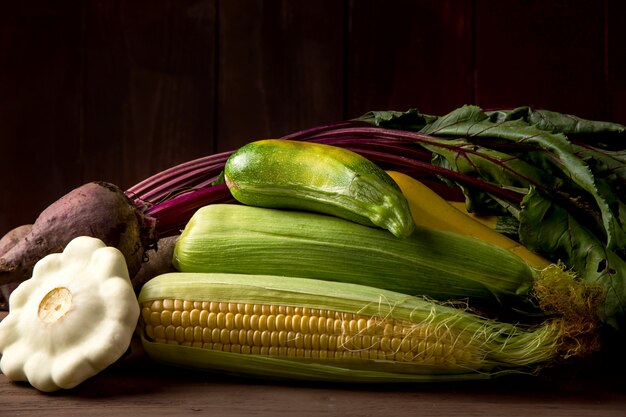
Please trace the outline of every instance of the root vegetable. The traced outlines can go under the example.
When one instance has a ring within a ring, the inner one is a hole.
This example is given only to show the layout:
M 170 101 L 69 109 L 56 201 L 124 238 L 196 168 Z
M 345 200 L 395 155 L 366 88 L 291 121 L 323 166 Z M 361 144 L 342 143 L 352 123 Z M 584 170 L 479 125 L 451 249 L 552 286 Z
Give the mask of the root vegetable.
M 78 236 L 90 236 L 100 239 L 107 245 L 119 249 L 125 257 L 130 276 L 134 276 L 139 269 L 144 258 L 144 252 L 154 244 L 154 223 L 152 219 L 143 215 L 142 210 L 136 205 L 115 185 L 104 182 L 91 182 L 76 188 L 52 204 L 41 213 L 32 226 L 31 230 L 16 243 L 5 253 L 0 255 L 0 285 L 23 281 L 31 277 L 35 263 L 48 254 L 61 252 L 72 239 Z
M 8 252 L 14 246 L 25 236 L 30 232 L 32 228 L 32 224 L 24 224 L 26 225 L 19 226 L 11 230 L 3 236 L 0 240 L 0 256 L 1 256 Z
M 175 235 L 159 239 L 157 242 L 156 247 L 148 250 L 145 255 L 147 260 L 141 266 L 140 270 L 132 279 L 133 286 L 138 293 L 142 286 L 151 279 L 159 275 L 170 272 L 174 272 L 175 270 L 172 264 L 172 260 L 174 249 L 174 245 L 180 235 Z
M 33 229 L 31 224 L 25 224 L 17 227 L 11 230 L 0 239 L 0 256 L 2 256 L 10 250 L 14 246 Z M 11 293 L 19 284 L 17 281 L 9 284 L 0 285 L 0 310 L 4 311 L 8 310 L 8 300 Z

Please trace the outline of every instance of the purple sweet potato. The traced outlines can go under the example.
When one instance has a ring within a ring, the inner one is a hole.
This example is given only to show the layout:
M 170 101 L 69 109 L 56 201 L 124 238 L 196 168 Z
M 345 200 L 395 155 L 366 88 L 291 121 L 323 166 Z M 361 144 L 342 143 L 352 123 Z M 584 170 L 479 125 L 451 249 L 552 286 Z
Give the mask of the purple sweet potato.
M 145 217 L 140 209 L 115 185 L 103 182 L 91 182 L 77 188 L 65 195 L 45 209 L 34 222 L 30 231 L 5 253 L 0 255 L 0 285 L 15 282 L 20 282 L 30 278 L 35 263 L 48 254 L 61 252 L 72 239 L 79 236 L 91 236 L 101 239 L 105 244 L 118 248 L 125 256 L 130 276 L 134 276 L 140 268 L 144 258 L 145 251 L 153 245 L 155 240 L 154 223 L 150 218 Z
M 10 250 L 14 246 L 25 236 L 30 232 L 32 228 L 32 224 L 26 224 L 17 227 L 11 230 L 3 236 L 0 240 L 0 256 L 2 256 Z
M 19 226 L 6 233 L 0 240 L 0 256 L 2 256 L 6 253 L 13 247 L 25 236 L 31 231 L 32 225 L 28 224 L 26 225 Z M 19 282 L 7 283 L 9 284 L 0 285 L 0 310 L 8 310 L 8 300 L 11 293 L 17 286 Z

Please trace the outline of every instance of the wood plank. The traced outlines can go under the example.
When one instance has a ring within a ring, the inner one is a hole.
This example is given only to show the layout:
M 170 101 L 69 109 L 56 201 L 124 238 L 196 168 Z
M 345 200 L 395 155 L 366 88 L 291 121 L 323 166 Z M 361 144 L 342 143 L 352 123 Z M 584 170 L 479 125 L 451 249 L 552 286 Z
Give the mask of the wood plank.
M 603 118 L 606 113 L 604 90 L 604 11 L 602 3 L 592 0 L 582 0 L 574 2 L 562 0 L 548 2 L 536 0 L 530 1 L 515 0 L 506 2 L 489 0 L 476 2 L 476 98 L 479 105 L 490 108 L 529 105 L 591 118 Z
M 0 373 L 0 415 L 45 415 L 49 417 L 80 416 L 107 416 L 113 414 L 120 417 L 184 416 L 205 413 L 222 416 L 273 416 L 280 415 L 317 416 L 340 415 L 352 416 L 409 415 L 440 416 L 460 415 L 467 416 L 507 416 L 514 417 L 563 415 L 568 417 L 597 416 L 615 417 L 623 416 L 626 408 L 626 389 L 622 383 L 624 367 L 584 368 L 580 371 L 559 373 L 548 372 L 542 377 L 521 376 L 469 382 L 429 384 L 375 384 L 371 385 L 264 381 L 163 366 L 142 355 L 139 345 L 134 344 L 135 352 L 72 390 L 63 390 L 43 395 L 24 383 L 13 383 Z M 5 313 L 0 312 L 0 320 Z
M 350 20 L 349 24 L 347 90 L 347 118 L 356 117 L 370 110 L 405 110 L 414 106 L 424 113 L 443 114 L 473 100 L 472 55 L 472 1 L 433 1 L 429 0 L 384 2 L 380 0 L 355 1 L 350 2 Z
M 80 183 L 80 165 L 78 159 L 80 148 L 79 110 L 80 102 L 80 59 L 81 1 L 52 2 L 35 0 L 27 2 L 11 2 L 3 4 L 0 21 L 0 139 L 2 158 L 0 171 L 0 237 L 17 225 L 33 222 L 42 209 Z
M 607 55 L 606 59 L 607 71 L 607 100 L 608 110 L 607 119 L 613 121 L 626 125 L 626 43 L 626 26 L 624 23 L 624 16 L 626 16 L 626 2 L 619 0 L 607 0 L 607 9 L 606 13 L 607 27 L 606 37 L 607 45 Z
M 167 0 L 130 2 L 117 0 L 108 2 L 90 1 L 87 11 L 85 74 L 84 144 L 85 180 L 107 180 L 125 188 L 157 172 L 176 164 L 211 153 L 215 150 L 213 135 L 216 0 L 192 0 L 172 2 Z
M 219 4 L 219 38 L 217 128 L 218 150 L 229 150 L 256 139 L 279 136 L 326 122 L 338 120 L 342 118 L 343 48 L 343 13 L 342 2 L 327 0 L 312 2 L 287 1 L 271 2 L 259 0 L 230 0 Z

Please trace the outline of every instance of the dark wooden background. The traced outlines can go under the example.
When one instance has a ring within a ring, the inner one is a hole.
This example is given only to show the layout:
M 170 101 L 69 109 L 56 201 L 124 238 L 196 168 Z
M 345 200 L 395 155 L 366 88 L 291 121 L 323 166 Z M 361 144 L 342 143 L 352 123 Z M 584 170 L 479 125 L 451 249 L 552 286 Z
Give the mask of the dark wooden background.
M 356 117 L 369 110 L 417 108 L 426 113 L 441 114 L 467 103 L 490 107 L 531 105 L 593 118 L 626 123 L 626 2 L 619 0 L 327 0 L 309 1 L 287 0 L 52 0 L 0 1 L 0 235 L 18 225 L 32 222 L 44 207 L 78 185 L 91 180 L 106 180 L 127 188 L 146 177 L 172 165 L 264 137 L 274 137 L 322 123 Z

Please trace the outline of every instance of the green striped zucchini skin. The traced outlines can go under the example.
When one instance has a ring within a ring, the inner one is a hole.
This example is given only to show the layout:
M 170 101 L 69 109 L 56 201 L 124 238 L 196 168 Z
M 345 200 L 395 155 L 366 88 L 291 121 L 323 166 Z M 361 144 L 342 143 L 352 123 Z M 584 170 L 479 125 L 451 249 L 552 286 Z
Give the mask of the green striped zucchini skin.
M 388 230 L 398 237 L 407 237 L 414 231 L 414 224 L 408 203 L 398 186 L 386 172 L 371 161 L 349 150 L 324 144 L 275 139 L 268 139 L 249 143 L 236 151 L 227 161 L 224 172 L 225 181 L 235 199 L 246 205 L 273 208 L 283 208 L 318 212 L 339 217 L 369 226 L 377 226 Z

